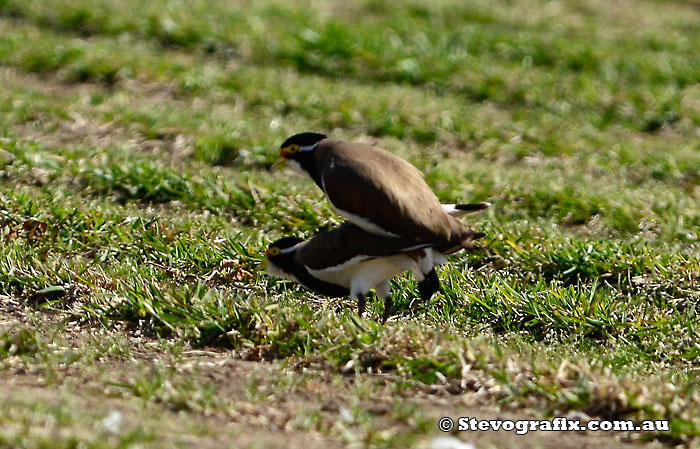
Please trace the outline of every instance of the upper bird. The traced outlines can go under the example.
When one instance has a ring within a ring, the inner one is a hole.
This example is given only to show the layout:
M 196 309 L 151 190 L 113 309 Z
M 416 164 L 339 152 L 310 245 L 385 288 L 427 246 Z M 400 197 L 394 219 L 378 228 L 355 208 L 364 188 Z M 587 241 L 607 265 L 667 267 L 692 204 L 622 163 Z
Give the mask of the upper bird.
M 281 161 L 278 165 L 285 165 L 310 177 L 323 191 L 337 212 L 355 225 L 371 233 L 404 238 L 417 242 L 432 244 L 440 248 L 442 253 L 450 253 L 482 235 L 455 219 L 441 203 L 414 166 L 388 151 L 366 144 L 349 142 L 329 138 L 324 134 L 305 132 L 288 137 L 281 146 Z M 421 261 L 421 271 L 427 276 L 434 266 L 431 251 L 426 251 L 426 256 Z M 487 208 L 489 203 L 480 203 L 475 210 Z

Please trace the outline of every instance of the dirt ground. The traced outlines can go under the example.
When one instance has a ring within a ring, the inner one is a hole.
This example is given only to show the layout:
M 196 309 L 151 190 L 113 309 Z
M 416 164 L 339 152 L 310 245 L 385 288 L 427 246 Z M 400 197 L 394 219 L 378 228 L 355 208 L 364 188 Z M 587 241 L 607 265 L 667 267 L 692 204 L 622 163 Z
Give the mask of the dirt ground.
M 229 350 L 186 350 L 175 356 L 159 350 L 156 343 L 137 338 L 130 342 L 129 357 L 102 356 L 91 363 L 60 363 L 48 367 L 10 357 L 0 361 L 4 373 L 0 380 L 0 401 L 4 404 L 6 416 L 16 414 L 22 410 L 66 408 L 74 418 L 67 427 L 58 422 L 47 422 L 33 430 L 49 438 L 61 436 L 69 428 L 72 435 L 89 434 L 102 427 L 116 414 L 120 418 L 117 432 L 128 433 L 140 429 L 152 433 L 159 442 L 154 447 L 181 447 L 218 448 L 222 447 L 311 449 L 348 447 L 334 434 L 335 424 L 346 420 L 350 407 L 359 408 L 369 413 L 374 421 L 373 427 L 398 432 L 411 431 L 411 420 L 397 422 L 389 413 L 398 403 L 416 411 L 435 428 L 416 446 L 430 449 L 432 439 L 448 435 L 438 431 L 437 422 L 442 417 L 472 417 L 481 420 L 505 419 L 516 420 L 542 418 L 524 410 L 504 411 L 493 405 L 486 404 L 476 395 L 453 395 L 446 392 L 432 394 L 415 387 L 395 389 L 394 379 L 366 374 L 342 374 L 295 366 L 292 361 L 272 362 L 242 360 Z M 608 432 L 530 432 L 524 436 L 509 431 L 489 432 L 467 432 L 448 434 L 479 449 L 494 448 L 607 448 L 663 447 L 660 443 L 642 444 L 629 436 Z M 173 378 L 186 385 L 214 387 L 217 407 L 180 404 L 177 400 L 159 397 L 146 399 L 133 388 L 125 391 L 124 387 L 151 370 L 166 370 L 174 369 Z M 90 338 L 109 334 L 109 330 L 87 330 L 75 326 L 62 328 L 66 340 L 54 342 L 58 352 L 73 348 L 78 354 Z M 5 312 L 0 315 L 0 332 L 39 324 L 45 329 L 53 325 L 50 319 L 37 323 Z M 315 417 L 315 425 L 303 426 L 299 419 Z M 12 434 L 15 420 L 3 428 L 4 434 Z

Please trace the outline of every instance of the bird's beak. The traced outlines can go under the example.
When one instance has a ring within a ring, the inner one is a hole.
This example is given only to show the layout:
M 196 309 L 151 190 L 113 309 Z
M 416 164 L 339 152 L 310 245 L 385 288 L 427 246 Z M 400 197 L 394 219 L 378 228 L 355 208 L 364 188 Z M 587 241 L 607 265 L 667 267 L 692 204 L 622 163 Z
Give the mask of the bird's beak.
M 286 158 L 283 157 L 278 160 L 271 166 L 269 171 L 272 172 L 277 171 L 281 169 L 285 166 L 287 162 Z
M 268 259 L 266 258 L 264 259 L 263 259 L 261 263 L 255 268 L 255 272 L 258 273 L 266 269 L 266 268 L 268 264 Z

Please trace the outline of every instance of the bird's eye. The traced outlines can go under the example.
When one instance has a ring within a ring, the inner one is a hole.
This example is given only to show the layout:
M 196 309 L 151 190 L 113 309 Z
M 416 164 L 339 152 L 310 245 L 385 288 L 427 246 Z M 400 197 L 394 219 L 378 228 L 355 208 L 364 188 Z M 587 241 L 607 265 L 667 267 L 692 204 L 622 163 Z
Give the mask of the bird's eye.
M 297 144 L 290 144 L 286 149 L 287 154 L 292 154 L 296 153 L 299 149 L 299 145 Z
M 274 256 L 278 256 L 280 253 L 281 252 L 279 248 L 277 247 L 270 247 L 268 251 L 269 255 Z

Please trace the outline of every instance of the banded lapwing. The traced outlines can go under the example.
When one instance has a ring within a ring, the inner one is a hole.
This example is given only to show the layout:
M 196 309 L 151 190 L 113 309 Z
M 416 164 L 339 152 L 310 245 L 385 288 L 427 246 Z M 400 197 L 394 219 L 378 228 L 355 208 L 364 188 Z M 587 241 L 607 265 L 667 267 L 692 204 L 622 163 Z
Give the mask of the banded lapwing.
M 433 263 L 437 265 L 447 262 L 445 255 L 471 246 L 471 241 L 466 242 L 464 247 L 441 247 L 428 243 L 417 244 L 407 239 L 370 233 L 349 222 L 345 222 L 338 227 L 318 233 L 312 239 L 305 241 L 295 237 L 286 237 L 271 243 L 266 251 L 266 268 L 270 275 L 298 282 L 308 289 L 327 296 L 336 297 L 351 296 L 358 304 L 358 315 L 362 315 L 366 306 L 366 295 L 373 288 L 377 296 L 385 301 L 384 321 L 390 316 L 393 302 L 390 296 L 390 282 L 393 277 L 407 271 L 412 271 L 417 278 L 421 277 L 419 263 L 427 251 L 434 251 L 438 256 L 433 258 Z
M 423 178 L 419 170 L 403 159 L 385 150 L 369 145 L 328 138 L 323 134 L 306 132 L 290 136 L 281 146 L 281 159 L 277 166 L 284 165 L 310 177 L 324 193 L 336 211 L 349 221 L 368 232 L 381 236 L 400 237 L 416 243 L 431 244 L 429 248 L 442 247 L 448 254 L 466 245 L 481 234 L 463 224 L 453 216 L 488 208 L 489 202 L 469 205 L 442 205 Z M 429 297 L 438 290 L 439 286 L 434 260 L 438 255 L 434 249 L 427 249 L 419 261 L 420 270 L 419 283 L 422 298 Z

